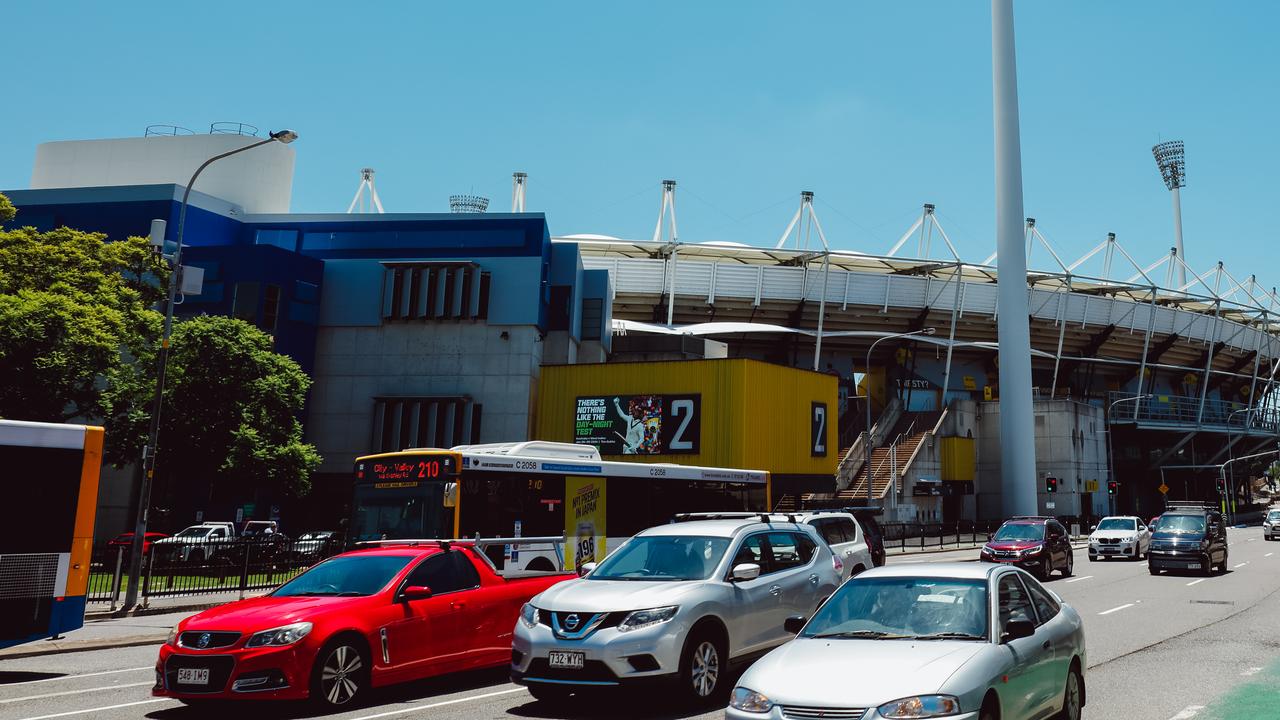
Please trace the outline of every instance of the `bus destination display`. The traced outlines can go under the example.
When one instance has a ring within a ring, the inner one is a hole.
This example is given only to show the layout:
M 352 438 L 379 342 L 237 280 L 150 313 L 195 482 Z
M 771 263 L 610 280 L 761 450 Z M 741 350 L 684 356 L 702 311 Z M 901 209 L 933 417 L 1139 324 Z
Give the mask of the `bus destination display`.
M 383 460 L 379 459 L 365 461 L 357 469 L 357 479 L 367 482 L 386 483 L 398 483 L 440 479 L 457 474 L 456 458 L 451 455 L 438 455 L 434 456 L 413 457 Z

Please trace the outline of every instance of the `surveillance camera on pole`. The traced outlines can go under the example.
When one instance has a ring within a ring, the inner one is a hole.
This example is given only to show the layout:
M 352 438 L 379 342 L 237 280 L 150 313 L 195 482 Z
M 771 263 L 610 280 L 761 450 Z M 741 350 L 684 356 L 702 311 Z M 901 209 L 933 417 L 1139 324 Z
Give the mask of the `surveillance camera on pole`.
M 1185 255 L 1183 243 L 1180 203 L 1180 189 L 1185 186 L 1185 150 L 1183 141 L 1170 141 L 1157 144 L 1151 149 L 1166 187 L 1171 191 L 1173 208 L 1176 254 L 1179 260 L 1178 267 L 1178 284 L 1180 288 L 1186 284 Z

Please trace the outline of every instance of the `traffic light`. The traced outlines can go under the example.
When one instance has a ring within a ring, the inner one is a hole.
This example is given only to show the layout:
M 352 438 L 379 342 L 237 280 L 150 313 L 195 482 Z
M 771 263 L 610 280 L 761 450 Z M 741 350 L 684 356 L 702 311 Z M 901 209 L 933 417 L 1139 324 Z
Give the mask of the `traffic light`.
M 1058 479 L 1055 477 L 1045 477 L 1045 489 L 1046 493 L 1056 493 L 1058 486 Z
M 1226 479 L 1221 477 L 1216 480 L 1216 485 L 1219 495 L 1227 495 L 1227 486 Z
M 1108 494 L 1112 496 L 1116 495 L 1118 487 L 1118 482 L 1113 480 L 1108 482 Z

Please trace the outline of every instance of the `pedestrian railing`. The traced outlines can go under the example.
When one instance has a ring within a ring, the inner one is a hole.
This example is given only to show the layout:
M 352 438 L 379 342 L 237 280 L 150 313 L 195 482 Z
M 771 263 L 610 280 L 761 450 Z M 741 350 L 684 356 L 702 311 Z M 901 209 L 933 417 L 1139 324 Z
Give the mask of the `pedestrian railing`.
M 139 595 L 144 606 L 149 598 L 236 592 L 242 597 L 249 591 L 271 589 L 292 578 L 315 563 L 342 551 L 343 540 L 336 536 L 321 540 L 293 540 L 278 534 L 247 538 L 207 541 L 150 542 L 145 550 L 139 581 Z M 89 603 L 109 603 L 114 610 L 129 587 L 130 546 L 114 544 L 105 546 L 93 554 L 86 596 Z
M 902 551 L 972 547 L 984 544 L 992 533 L 998 529 L 1001 523 L 997 521 L 986 522 L 961 520 L 950 522 L 926 522 L 886 523 L 882 525 L 885 549 Z

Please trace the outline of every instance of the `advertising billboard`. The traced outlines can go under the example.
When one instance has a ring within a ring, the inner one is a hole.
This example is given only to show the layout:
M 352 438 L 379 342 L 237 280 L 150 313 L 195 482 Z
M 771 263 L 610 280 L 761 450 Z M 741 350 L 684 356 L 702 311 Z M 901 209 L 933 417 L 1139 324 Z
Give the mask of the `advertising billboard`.
M 585 563 L 602 561 L 606 553 L 606 479 L 598 477 L 565 476 L 565 537 L 571 540 L 565 546 L 565 569 L 576 571 Z
M 701 407 L 699 394 L 687 395 L 641 395 L 576 398 L 574 426 L 574 443 L 596 446 L 602 455 L 639 455 L 696 454 L 700 451 Z

